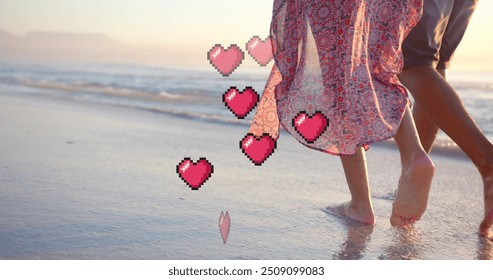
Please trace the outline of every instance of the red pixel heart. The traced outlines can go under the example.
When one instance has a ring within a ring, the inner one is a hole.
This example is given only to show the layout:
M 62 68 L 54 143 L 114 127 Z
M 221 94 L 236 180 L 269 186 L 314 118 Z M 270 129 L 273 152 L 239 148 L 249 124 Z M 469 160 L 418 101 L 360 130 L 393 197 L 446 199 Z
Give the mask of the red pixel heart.
M 242 119 L 251 112 L 251 111 L 256 105 L 259 99 L 259 96 L 253 88 L 248 86 L 241 92 L 237 88 L 233 86 L 223 94 L 223 101 L 230 110 L 237 118 Z
M 240 142 L 240 148 L 242 151 L 255 165 L 260 166 L 274 151 L 276 147 L 276 142 L 269 134 L 265 133 L 262 136 L 258 137 L 252 133 L 248 133 Z
M 211 176 L 213 172 L 213 165 L 205 158 L 201 158 L 195 163 L 189 158 L 185 158 L 176 166 L 176 170 L 180 178 L 193 190 L 198 190 Z
M 261 66 L 266 66 L 273 57 L 271 41 L 270 35 L 266 40 L 262 40 L 257 36 L 253 36 L 246 45 L 248 52 L 257 63 Z
M 235 44 L 230 45 L 225 51 L 221 44 L 215 44 L 208 53 L 207 57 L 211 64 L 225 77 L 229 76 L 241 63 L 244 58 L 244 54 L 242 50 Z
M 305 140 L 309 143 L 314 143 L 322 133 L 324 133 L 327 128 L 329 124 L 329 120 L 321 111 L 317 111 L 310 117 L 305 111 L 301 111 L 292 119 L 292 124 L 295 129 L 303 138 Z

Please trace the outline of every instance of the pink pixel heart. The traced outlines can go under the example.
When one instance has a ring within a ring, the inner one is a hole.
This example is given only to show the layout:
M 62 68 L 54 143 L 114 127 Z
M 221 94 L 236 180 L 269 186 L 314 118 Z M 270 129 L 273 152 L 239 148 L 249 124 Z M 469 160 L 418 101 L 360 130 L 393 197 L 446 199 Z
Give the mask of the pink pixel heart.
M 253 88 L 248 86 L 241 92 L 237 88 L 233 86 L 223 94 L 223 101 L 230 110 L 237 118 L 242 119 L 251 112 L 251 111 L 256 105 L 259 99 L 259 96 Z
M 219 72 L 219 73 L 225 77 L 229 76 L 241 63 L 244 58 L 244 54 L 242 50 L 235 44 L 230 45 L 225 51 L 221 44 L 215 44 L 208 53 L 207 57 L 210 62 Z
M 273 57 L 271 41 L 270 35 L 266 40 L 262 40 L 257 36 L 253 36 L 246 45 L 248 52 L 257 63 L 262 66 L 266 66 Z
M 307 115 L 306 111 L 301 111 L 293 118 L 292 123 L 295 129 L 303 138 L 305 140 L 309 143 L 314 143 L 318 138 L 327 128 L 329 124 L 329 121 L 321 111 L 317 111 L 311 116 Z
M 219 224 L 220 232 L 224 243 L 225 245 L 229 234 L 231 223 L 230 217 L 228 212 L 227 210 L 225 215 L 222 211 L 219 218 Z
M 247 134 L 240 142 L 240 148 L 242 151 L 255 165 L 260 166 L 274 151 L 276 147 L 276 142 L 269 134 L 265 133 L 262 136 L 258 137 L 251 133 L 247 133 Z
M 198 190 L 211 176 L 213 172 L 213 165 L 209 163 L 209 161 L 205 158 L 201 158 L 195 163 L 189 158 L 185 158 L 176 166 L 176 170 L 180 178 L 193 190 Z

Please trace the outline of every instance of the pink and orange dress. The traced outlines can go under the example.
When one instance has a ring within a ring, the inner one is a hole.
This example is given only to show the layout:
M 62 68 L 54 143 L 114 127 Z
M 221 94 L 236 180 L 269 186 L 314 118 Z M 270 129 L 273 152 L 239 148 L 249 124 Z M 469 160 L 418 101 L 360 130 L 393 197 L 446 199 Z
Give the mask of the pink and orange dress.
M 274 139 L 278 139 L 280 125 L 300 142 L 308 147 L 331 154 L 345 156 L 354 155 L 359 147 L 386 140 L 394 136 L 399 128 L 406 107 L 409 103 L 407 92 L 396 76 L 402 70 L 403 60 L 400 47 L 406 35 L 418 22 L 422 9 L 422 0 L 274 0 L 274 4 L 271 28 L 271 37 L 275 62 L 250 128 L 249 132 L 259 136 L 266 132 Z M 308 117 L 320 111 L 327 119 L 327 126 L 315 141 L 309 141 L 296 130 L 294 119 L 303 111 Z

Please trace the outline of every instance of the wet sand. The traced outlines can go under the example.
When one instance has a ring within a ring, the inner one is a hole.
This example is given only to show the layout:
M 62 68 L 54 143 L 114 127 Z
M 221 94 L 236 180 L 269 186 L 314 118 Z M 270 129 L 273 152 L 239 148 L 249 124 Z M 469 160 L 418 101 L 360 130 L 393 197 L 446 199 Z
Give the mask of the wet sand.
M 393 229 L 389 223 L 393 191 L 397 184 L 400 166 L 398 152 L 387 145 L 374 145 L 367 154 L 373 200 L 377 221 L 375 226 L 361 226 L 320 210 L 328 205 L 343 202 L 349 197 L 339 158 L 307 149 L 287 134 L 282 134 L 275 152 L 261 167 L 255 166 L 240 152 L 238 143 L 246 133 L 245 127 L 204 122 L 133 109 L 85 102 L 40 95 L 0 90 L 0 246 L 0 259 L 493 259 L 493 244 L 477 235 L 482 211 L 482 185 L 476 170 L 470 162 L 453 157 L 433 156 L 437 168 L 430 196 L 429 208 L 421 220 L 410 230 Z M 177 176 L 176 165 L 185 157 L 193 158 L 206 157 L 214 166 L 214 174 L 198 191 L 193 191 Z M 231 228 L 226 245 L 222 241 L 218 223 L 221 211 L 228 211 L 231 218 Z

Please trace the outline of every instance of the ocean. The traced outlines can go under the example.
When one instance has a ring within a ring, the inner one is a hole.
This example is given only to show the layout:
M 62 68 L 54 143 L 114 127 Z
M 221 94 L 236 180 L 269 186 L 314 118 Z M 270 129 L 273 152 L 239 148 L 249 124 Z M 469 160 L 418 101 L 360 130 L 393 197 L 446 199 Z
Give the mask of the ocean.
M 397 151 L 376 145 L 371 148 L 367 158 L 372 201 L 377 221 L 375 226 L 362 226 L 322 211 L 327 206 L 346 201 L 350 195 L 339 158 L 314 151 L 310 152 L 292 137 L 283 137 L 274 155 L 261 167 L 253 165 L 239 150 L 238 142 L 246 132 L 250 117 L 238 121 L 223 104 L 221 96 L 231 85 L 241 89 L 250 85 L 260 93 L 268 76 L 268 68 L 240 69 L 225 79 L 213 69 L 178 69 L 137 65 L 56 65 L 0 64 L 0 173 L 0 259 L 179 259 L 184 260 L 311 259 L 493 259 L 493 244 L 476 234 L 483 215 L 483 185 L 474 165 L 468 161 L 439 157 L 433 158 L 437 168 L 426 213 L 421 220 L 408 230 L 392 229 L 388 221 L 401 170 Z M 451 77 L 470 112 L 491 139 L 492 129 L 489 113 L 493 107 L 491 73 L 453 73 Z M 185 157 L 197 158 L 206 157 L 214 166 L 214 173 L 200 191 L 193 191 L 177 176 L 176 166 Z M 218 226 L 219 214 L 227 210 L 231 218 L 231 227 L 227 243 L 223 241 Z M 141 110 L 156 112 L 148 114 Z
M 94 64 L 28 64 L 0 63 L 0 86 L 5 90 L 30 92 L 36 94 L 47 94 L 76 100 L 110 104 L 160 112 L 186 118 L 209 122 L 217 122 L 247 126 L 253 117 L 253 111 L 244 119 L 240 120 L 233 116 L 222 101 L 222 96 L 232 85 L 242 90 L 247 86 L 252 87 L 260 96 L 265 85 L 271 66 L 254 68 L 241 66 L 228 77 L 221 76 L 212 66 L 199 68 L 174 68 L 158 66 L 138 65 Z M 493 77 L 493 72 L 467 72 L 449 71 L 449 81 L 461 96 L 467 109 L 489 140 L 493 141 Z M 459 149 L 444 133 L 440 133 L 436 146 L 454 149 Z

